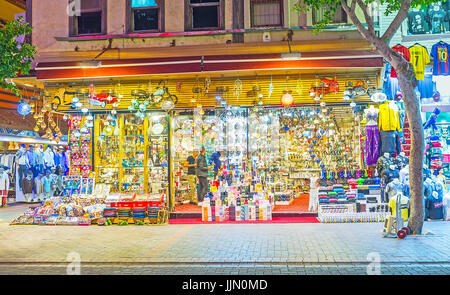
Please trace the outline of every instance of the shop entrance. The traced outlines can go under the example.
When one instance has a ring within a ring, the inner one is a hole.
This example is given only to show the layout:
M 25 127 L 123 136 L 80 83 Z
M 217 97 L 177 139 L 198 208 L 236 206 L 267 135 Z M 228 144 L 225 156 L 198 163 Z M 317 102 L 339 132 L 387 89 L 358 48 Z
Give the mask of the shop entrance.
M 196 200 L 195 192 L 189 184 L 188 167 L 188 158 L 205 146 L 208 164 L 220 163 L 220 168 L 211 170 L 208 177 L 210 181 L 209 195 L 212 199 L 219 198 L 224 202 L 235 202 L 238 197 L 241 202 L 256 195 L 270 201 L 273 205 L 273 216 L 317 216 L 317 206 L 310 206 L 310 191 L 317 188 L 324 171 L 362 169 L 361 128 L 353 107 L 334 105 L 326 106 L 312 105 L 310 106 L 283 108 L 279 107 L 218 108 L 208 110 L 199 108 L 189 111 L 178 111 L 174 113 L 173 126 L 172 156 L 174 163 L 175 216 L 195 216 L 201 214 L 201 207 L 191 200 Z

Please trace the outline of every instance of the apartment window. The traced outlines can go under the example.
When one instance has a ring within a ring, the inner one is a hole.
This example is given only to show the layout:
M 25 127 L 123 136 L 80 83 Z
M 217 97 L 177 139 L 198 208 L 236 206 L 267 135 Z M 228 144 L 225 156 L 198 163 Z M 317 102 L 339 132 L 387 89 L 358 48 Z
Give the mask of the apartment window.
M 92 35 L 101 34 L 105 33 L 106 23 L 106 0 L 80 0 L 80 10 L 78 15 L 71 16 L 69 21 L 71 29 L 71 35 Z M 69 1 L 69 3 L 73 3 L 73 1 Z
M 128 0 L 130 9 L 129 18 L 129 25 L 130 23 L 129 31 L 134 32 L 140 32 L 144 31 L 149 32 L 155 32 L 162 31 L 164 12 L 163 14 L 164 6 L 163 0 Z
M 187 0 L 187 8 L 188 14 L 186 19 L 188 20 L 187 29 L 195 30 L 202 29 L 217 29 L 222 27 L 223 0 Z
M 345 12 L 342 7 L 338 6 L 332 18 L 332 24 L 340 24 L 347 23 L 347 16 Z M 312 12 L 313 20 L 313 24 L 316 24 L 320 22 L 323 18 L 325 14 L 326 9 L 321 9 L 317 10 L 313 10 Z
M 252 27 L 278 27 L 282 26 L 283 22 L 283 7 L 282 0 L 251 0 L 251 21 Z

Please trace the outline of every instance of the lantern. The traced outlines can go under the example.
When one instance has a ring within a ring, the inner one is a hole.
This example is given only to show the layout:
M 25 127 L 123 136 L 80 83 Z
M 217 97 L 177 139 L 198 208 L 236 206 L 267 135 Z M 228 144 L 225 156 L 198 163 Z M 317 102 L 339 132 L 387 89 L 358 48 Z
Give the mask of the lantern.
M 281 98 L 281 104 L 284 106 L 292 106 L 294 103 L 294 97 L 289 93 L 291 92 L 285 92 L 283 96 Z
M 23 116 L 25 116 L 31 113 L 31 107 L 28 103 L 24 102 L 22 102 L 18 105 L 17 109 L 18 113 Z

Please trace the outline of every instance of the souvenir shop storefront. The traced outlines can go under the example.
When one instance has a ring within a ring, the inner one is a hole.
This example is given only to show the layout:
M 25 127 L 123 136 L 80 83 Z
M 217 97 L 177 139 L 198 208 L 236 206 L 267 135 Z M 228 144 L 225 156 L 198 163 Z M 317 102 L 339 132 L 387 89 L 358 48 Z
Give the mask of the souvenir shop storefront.
M 382 221 L 388 210 L 392 174 L 390 169 L 403 169 L 407 164 L 406 152 L 400 140 L 402 101 L 390 101 L 382 94 L 380 82 L 381 58 L 376 55 L 369 57 L 347 60 L 337 57 L 328 59 L 326 64 L 334 70 L 320 68 L 301 70 L 309 61 L 278 61 L 254 70 L 235 72 L 243 67 L 255 68 L 251 61 L 233 63 L 233 71 L 228 63 L 211 62 L 209 72 L 196 75 L 156 75 L 127 79 L 119 76 L 107 81 L 94 80 L 86 84 L 86 79 L 62 88 L 63 70 L 55 70 L 55 82 L 46 84 L 56 109 L 70 116 L 69 148 L 70 152 L 70 173 L 66 178 L 65 199 L 70 195 L 70 216 L 65 205 L 66 221 L 54 211 L 61 201 L 46 200 L 47 209 L 38 209 L 40 218 L 53 211 L 49 224 L 70 223 L 93 221 L 101 218 L 101 224 L 134 222 L 150 223 L 149 218 L 163 223 L 170 213 L 174 217 L 190 216 L 205 221 L 235 221 L 270 220 L 275 217 L 306 213 L 318 216 L 321 222 L 359 222 Z M 187 159 L 202 147 L 206 148 L 206 162 L 218 164 L 208 172 L 209 183 L 204 200 L 199 205 L 196 196 L 199 186 L 192 185 Z M 42 70 L 41 79 L 50 79 L 52 70 Z M 88 205 L 82 220 L 79 214 L 81 204 Z M 77 75 L 77 70 L 72 70 L 65 75 Z M 342 67 L 353 65 L 351 73 Z

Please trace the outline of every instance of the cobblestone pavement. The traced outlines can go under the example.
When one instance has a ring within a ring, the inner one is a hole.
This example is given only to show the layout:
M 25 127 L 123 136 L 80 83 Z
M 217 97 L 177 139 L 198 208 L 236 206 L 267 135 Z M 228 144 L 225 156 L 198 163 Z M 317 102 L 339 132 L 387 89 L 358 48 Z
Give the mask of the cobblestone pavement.
M 425 236 L 409 236 L 404 240 L 381 238 L 382 223 L 342 224 L 208 224 L 186 225 L 105 227 L 93 226 L 88 227 L 74 226 L 9 226 L 7 222 L 14 216 L 23 212 L 23 208 L 10 207 L 0 210 L 0 274 L 66 274 L 69 252 L 80 256 L 83 274 L 366 274 L 370 263 L 379 259 L 381 274 L 450 274 L 450 227 L 448 222 L 426 222 L 424 228 Z

